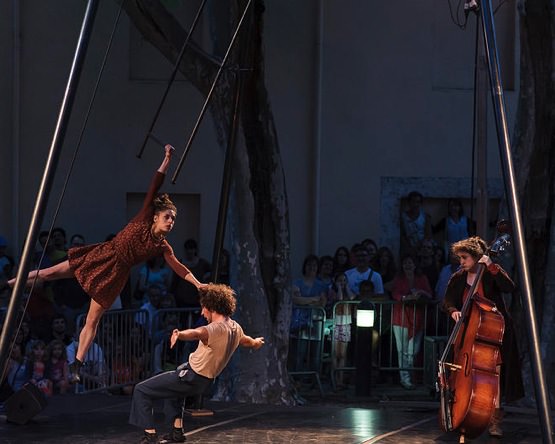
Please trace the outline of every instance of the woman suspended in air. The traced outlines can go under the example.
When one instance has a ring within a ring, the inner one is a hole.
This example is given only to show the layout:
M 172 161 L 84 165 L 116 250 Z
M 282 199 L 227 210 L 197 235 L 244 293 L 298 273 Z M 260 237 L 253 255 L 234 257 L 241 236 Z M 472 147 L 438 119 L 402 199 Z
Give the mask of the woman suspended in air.
M 163 255 L 166 262 L 177 275 L 199 288 L 204 285 L 198 281 L 188 268 L 178 261 L 166 237 L 174 226 L 177 209 L 167 194 L 157 195 L 166 175 L 173 151 L 172 145 L 166 145 L 164 158 L 152 180 L 140 211 L 112 240 L 96 244 L 72 248 L 68 251 L 68 260 L 45 269 L 30 271 L 27 280 L 27 285 L 31 285 L 34 280 L 47 281 L 70 278 L 76 278 L 80 285 L 91 298 L 85 324 L 80 334 L 78 349 L 75 359 L 70 365 L 71 382 L 79 382 L 79 371 L 87 352 L 95 337 L 98 325 L 103 314 L 112 304 L 127 282 L 132 267 L 152 257 Z M 12 288 L 16 279 L 12 279 L 8 283 Z

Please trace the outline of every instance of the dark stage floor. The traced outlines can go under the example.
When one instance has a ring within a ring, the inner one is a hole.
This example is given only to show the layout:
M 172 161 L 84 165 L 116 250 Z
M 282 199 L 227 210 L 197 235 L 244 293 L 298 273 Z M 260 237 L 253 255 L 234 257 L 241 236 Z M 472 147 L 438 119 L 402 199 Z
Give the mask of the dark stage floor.
M 398 387 L 388 386 L 376 390 L 371 398 L 363 399 L 355 398 L 350 391 L 328 394 L 322 398 L 312 393 L 307 394 L 308 401 L 304 406 L 286 407 L 209 402 L 205 405 L 214 411 L 214 416 L 186 417 L 187 443 L 248 443 L 252 444 L 271 443 L 366 443 L 458 443 L 458 435 L 444 433 L 439 429 L 437 417 L 437 403 L 431 400 L 428 391 L 420 390 L 408 392 Z M 0 444 L 20 443 L 65 444 L 106 443 L 135 443 L 140 440 L 141 431 L 127 424 L 130 401 L 130 397 L 101 394 L 59 396 L 50 399 L 47 407 L 28 424 L 21 426 L 6 423 L 5 416 L 0 416 Z M 503 443 L 534 444 L 542 442 L 537 416 L 533 410 L 508 408 L 504 425 L 505 437 L 501 439 L 490 438 L 485 435 L 472 443 Z M 166 431 L 167 427 L 161 414 L 159 431 Z

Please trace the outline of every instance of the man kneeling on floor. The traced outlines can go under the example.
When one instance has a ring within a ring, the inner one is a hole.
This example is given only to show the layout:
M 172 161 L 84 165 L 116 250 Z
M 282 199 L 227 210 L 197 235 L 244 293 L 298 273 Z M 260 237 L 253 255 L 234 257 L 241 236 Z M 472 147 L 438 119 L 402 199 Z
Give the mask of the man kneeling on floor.
M 141 443 L 161 443 L 184 442 L 186 438 L 182 426 L 182 413 L 181 406 L 185 397 L 201 394 L 222 371 L 239 345 L 250 348 L 259 349 L 264 343 L 264 338 L 254 338 L 244 334 L 241 325 L 229 318 L 236 310 L 236 301 L 234 291 L 226 285 L 208 284 L 199 288 L 201 314 L 207 320 L 208 325 L 181 331 L 174 329 L 170 339 L 170 347 L 174 346 L 177 340 L 188 341 L 199 341 L 197 349 L 190 354 L 188 362 L 181 365 L 175 370 L 158 374 L 136 385 L 134 389 L 129 422 L 144 429 L 145 434 Z M 164 399 L 167 406 L 175 411 L 172 433 L 159 438 L 154 427 L 153 402 L 157 399 Z

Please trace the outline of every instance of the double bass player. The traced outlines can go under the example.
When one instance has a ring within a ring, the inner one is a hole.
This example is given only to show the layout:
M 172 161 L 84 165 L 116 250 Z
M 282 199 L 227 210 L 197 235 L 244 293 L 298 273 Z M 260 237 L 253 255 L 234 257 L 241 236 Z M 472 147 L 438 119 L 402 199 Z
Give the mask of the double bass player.
M 453 274 L 448 284 L 442 307 L 456 323 L 461 317 L 461 310 L 465 301 L 469 297 L 471 287 L 475 284 L 474 293 L 477 299 L 491 302 L 494 311 L 502 315 L 504 322 L 504 329 L 501 333 L 502 341 L 494 364 L 496 373 L 501 375 L 497 380 L 497 395 L 490 401 L 495 402 L 495 410 L 487 427 L 490 435 L 498 437 L 504 436 L 501 426 L 503 414 L 501 407 L 501 397 L 505 396 L 505 401 L 509 402 L 521 398 L 524 394 L 519 357 L 512 321 L 505 304 L 502 293 L 512 293 L 515 289 L 514 283 L 503 268 L 492 262 L 491 258 L 487 255 L 488 249 L 484 240 L 479 237 L 475 236 L 457 242 L 452 245 L 451 252 L 459 259 L 460 269 Z M 479 282 L 474 282 L 482 263 L 484 268 Z M 457 396 L 456 389 L 454 395 L 455 401 Z

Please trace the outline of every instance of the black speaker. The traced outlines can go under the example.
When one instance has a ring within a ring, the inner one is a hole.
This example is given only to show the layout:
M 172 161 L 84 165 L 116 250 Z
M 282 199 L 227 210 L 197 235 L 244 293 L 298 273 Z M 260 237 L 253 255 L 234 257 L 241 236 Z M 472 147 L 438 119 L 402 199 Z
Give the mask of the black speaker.
M 29 421 L 36 415 L 44 409 L 47 403 L 45 395 L 34 385 L 30 383 L 27 383 L 19 390 L 7 399 L 5 403 L 5 408 L 8 422 L 24 425 Z

